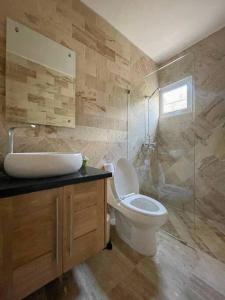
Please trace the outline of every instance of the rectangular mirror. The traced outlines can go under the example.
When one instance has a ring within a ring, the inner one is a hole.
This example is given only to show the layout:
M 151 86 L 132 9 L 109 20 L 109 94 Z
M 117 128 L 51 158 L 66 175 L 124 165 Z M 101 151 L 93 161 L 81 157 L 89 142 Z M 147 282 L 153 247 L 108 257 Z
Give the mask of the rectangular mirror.
M 75 128 L 75 69 L 76 57 L 75 52 L 61 45 L 17 22 L 7 18 L 6 62 L 6 116 L 7 120 L 25 123 L 31 123 Z

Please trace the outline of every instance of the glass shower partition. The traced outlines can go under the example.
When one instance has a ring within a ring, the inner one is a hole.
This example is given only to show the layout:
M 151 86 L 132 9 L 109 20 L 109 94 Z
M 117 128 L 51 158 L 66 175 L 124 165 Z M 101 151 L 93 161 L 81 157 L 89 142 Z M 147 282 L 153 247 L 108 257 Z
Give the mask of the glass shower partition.
M 135 167 L 138 174 L 141 192 L 159 201 L 167 208 L 169 215 L 169 219 L 162 229 L 182 241 L 192 246 L 194 242 L 192 238 L 195 224 L 195 139 L 193 127 L 195 112 L 193 66 L 193 54 L 187 54 L 173 62 L 161 67 L 147 76 L 142 84 L 142 88 L 138 87 L 131 89 L 128 109 L 128 157 Z M 143 96 L 143 90 L 147 93 Z

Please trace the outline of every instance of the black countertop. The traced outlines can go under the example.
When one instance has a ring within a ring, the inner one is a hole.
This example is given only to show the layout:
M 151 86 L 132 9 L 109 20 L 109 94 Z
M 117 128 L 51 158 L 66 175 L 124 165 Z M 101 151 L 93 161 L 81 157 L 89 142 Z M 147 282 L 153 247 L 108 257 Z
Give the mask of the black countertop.
M 0 173 L 0 198 L 8 197 L 23 194 L 29 193 L 41 190 L 49 189 L 74 184 L 102 179 L 107 178 L 112 176 L 112 173 L 104 171 L 103 170 L 91 167 L 86 168 L 81 170 L 75 173 L 67 175 L 61 176 L 52 177 L 36 179 L 23 179 L 13 178 L 9 176 L 4 173 Z

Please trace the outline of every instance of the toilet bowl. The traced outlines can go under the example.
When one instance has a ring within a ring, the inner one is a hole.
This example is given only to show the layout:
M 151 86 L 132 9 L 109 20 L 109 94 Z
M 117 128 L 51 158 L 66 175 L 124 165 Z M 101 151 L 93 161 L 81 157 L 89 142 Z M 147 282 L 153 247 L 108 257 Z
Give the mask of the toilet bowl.
M 130 245 L 133 249 L 142 254 L 148 256 L 153 256 L 156 252 L 156 232 L 167 220 L 167 210 L 163 205 L 156 200 L 139 193 L 139 186 L 137 174 L 133 166 L 125 159 L 119 159 L 116 166 L 113 178 L 111 180 L 112 197 L 108 197 L 108 204 L 115 208 L 115 221 L 116 229 L 120 238 Z

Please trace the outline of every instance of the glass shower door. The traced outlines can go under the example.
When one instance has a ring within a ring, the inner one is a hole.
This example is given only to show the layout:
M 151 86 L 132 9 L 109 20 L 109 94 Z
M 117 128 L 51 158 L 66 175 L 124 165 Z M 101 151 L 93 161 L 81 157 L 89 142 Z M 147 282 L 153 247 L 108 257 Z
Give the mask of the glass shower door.
M 137 170 L 140 184 L 141 192 L 160 201 L 167 208 L 169 215 L 169 221 L 161 228 L 180 240 L 192 245 L 194 244 L 193 238 L 195 211 L 195 195 L 194 191 L 195 175 L 195 139 L 193 130 L 194 112 L 194 89 L 193 66 L 193 58 L 191 54 L 188 54 L 183 57 L 168 65 L 160 68 L 148 76 L 145 80 L 145 84 L 148 88 L 148 95 L 138 102 L 136 98 L 135 97 L 137 91 L 131 91 L 131 95 L 130 99 L 131 103 L 137 102 L 143 107 L 144 125 L 145 131 L 142 135 L 142 139 L 137 148 L 131 147 L 132 136 L 134 136 L 134 128 L 128 127 L 129 157 Z M 128 113 L 128 121 L 133 116 Z

